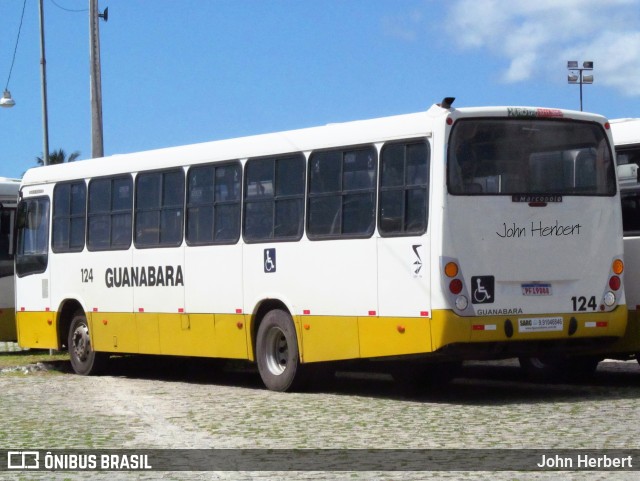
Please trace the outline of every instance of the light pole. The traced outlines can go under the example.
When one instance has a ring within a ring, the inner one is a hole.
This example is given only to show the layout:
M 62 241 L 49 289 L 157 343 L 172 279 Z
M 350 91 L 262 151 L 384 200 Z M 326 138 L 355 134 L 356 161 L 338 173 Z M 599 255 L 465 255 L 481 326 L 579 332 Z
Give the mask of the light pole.
M 41 77 L 42 99 L 43 125 L 43 165 L 49 165 L 49 149 L 48 126 L 47 94 L 46 73 L 45 41 L 44 28 L 44 23 L 43 0 L 39 0 L 40 32 L 41 62 Z
M 583 75 L 583 71 L 593 71 L 593 61 L 583 61 L 582 67 L 578 67 L 578 61 L 567 61 L 567 67 L 570 72 L 568 76 L 568 84 L 580 84 L 580 111 L 584 110 L 583 109 L 583 103 L 582 84 L 592 84 L 594 79 L 593 75 Z
M 104 157 L 103 136 L 102 105 L 101 80 L 100 50 L 99 29 L 98 22 L 100 17 L 106 22 L 108 19 L 108 7 L 101 15 L 98 10 L 98 0 L 90 0 L 90 7 L 89 11 L 90 23 L 90 85 L 91 107 L 92 143 L 92 158 Z

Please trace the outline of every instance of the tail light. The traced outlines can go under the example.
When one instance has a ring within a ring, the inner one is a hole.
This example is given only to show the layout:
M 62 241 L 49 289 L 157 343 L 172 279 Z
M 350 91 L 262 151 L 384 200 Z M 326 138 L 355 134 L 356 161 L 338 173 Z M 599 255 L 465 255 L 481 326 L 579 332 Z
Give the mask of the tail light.
M 450 292 L 457 295 L 458 294 L 462 291 L 463 285 L 461 280 L 459 279 L 454 279 L 449 283 L 449 288 Z
M 616 291 L 620 289 L 621 285 L 621 282 L 620 277 L 616 276 L 612 276 L 609 280 L 609 286 L 612 290 Z

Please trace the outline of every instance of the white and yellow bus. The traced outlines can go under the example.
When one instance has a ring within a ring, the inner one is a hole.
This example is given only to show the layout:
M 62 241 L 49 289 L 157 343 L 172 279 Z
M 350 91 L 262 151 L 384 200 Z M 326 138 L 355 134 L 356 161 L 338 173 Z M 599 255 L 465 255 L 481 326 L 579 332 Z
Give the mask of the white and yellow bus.
M 14 291 L 14 223 L 20 183 L 18 179 L 0 177 L 0 342 L 13 342 L 17 340 L 14 302 L 15 302 Z
M 553 351 L 572 352 L 614 341 L 626 332 L 627 310 L 622 282 L 623 254 L 620 204 L 609 125 L 604 117 L 580 112 L 527 107 L 453 108 L 449 97 L 425 112 L 198 144 L 31 169 L 24 176 L 18 213 L 16 268 L 18 338 L 22 347 L 68 348 L 75 371 L 84 375 L 100 371 L 110 353 L 135 353 L 243 359 L 255 362 L 265 385 L 272 390 L 293 390 L 307 379 L 305 371 L 326 361 L 369 359 L 455 362 Z M 404 372 L 420 372 L 414 364 Z

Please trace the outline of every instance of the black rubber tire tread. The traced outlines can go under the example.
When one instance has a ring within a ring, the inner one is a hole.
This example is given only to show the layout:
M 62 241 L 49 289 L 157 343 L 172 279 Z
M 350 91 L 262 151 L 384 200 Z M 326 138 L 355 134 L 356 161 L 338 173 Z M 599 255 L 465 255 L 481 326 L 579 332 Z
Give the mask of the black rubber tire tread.
M 85 329 L 88 335 L 89 328 L 86 316 L 83 311 L 77 311 L 73 316 L 68 333 L 67 346 L 70 357 L 72 367 L 75 373 L 82 375 L 94 375 L 102 373 L 106 368 L 109 356 L 107 353 L 100 353 L 94 351 L 88 338 L 83 341 L 87 343 L 84 347 L 84 352 L 81 356 L 76 349 L 76 344 L 73 339 L 78 329 Z
M 265 386 L 270 390 L 283 392 L 300 390 L 305 382 L 302 365 L 300 359 L 297 336 L 293 321 L 288 312 L 280 309 L 275 309 L 268 312 L 263 319 L 259 327 L 256 339 L 256 358 L 259 372 Z M 273 352 L 274 346 L 271 345 L 276 337 L 286 350 L 281 351 L 286 354 L 278 365 L 278 369 L 273 369 Z

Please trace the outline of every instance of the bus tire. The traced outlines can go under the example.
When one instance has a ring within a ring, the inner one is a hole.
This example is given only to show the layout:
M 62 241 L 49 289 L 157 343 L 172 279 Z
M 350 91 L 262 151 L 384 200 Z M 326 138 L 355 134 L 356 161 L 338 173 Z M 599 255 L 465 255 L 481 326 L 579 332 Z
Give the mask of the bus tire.
M 301 387 L 302 377 L 302 367 L 300 361 L 296 331 L 291 316 L 283 310 L 275 309 L 267 313 L 259 326 L 256 343 L 256 354 L 258 370 L 264 384 L 269 390 L 282 392 L 296 390 Z
M 97 374 L 103 371 L 108 360 L 108 354 L 95 352 L 92 348 L 89 333 L 89 328 L 85 313 L 77 310 L 72 319 L 68 335 L 68 340 L 67 345 L 72 367 L 75 373 L 82 375 L 88 375 Z

